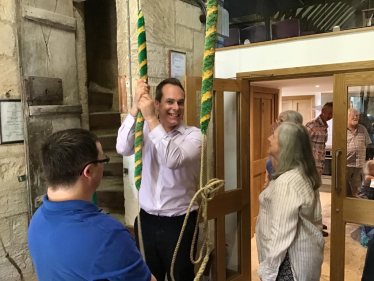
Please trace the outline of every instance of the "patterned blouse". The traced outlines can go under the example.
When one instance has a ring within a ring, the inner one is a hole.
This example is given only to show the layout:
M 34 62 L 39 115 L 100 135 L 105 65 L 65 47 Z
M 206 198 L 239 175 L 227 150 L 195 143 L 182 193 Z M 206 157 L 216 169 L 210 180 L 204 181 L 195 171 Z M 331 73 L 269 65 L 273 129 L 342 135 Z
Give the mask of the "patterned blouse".
M 321 118 L 321 116 L 318 116 L 317 118 L 311 121 L 306 124 L 306 127 L 310 136 L 313 152 L 314 157 L 315 159 L 317 170 L 323 171 L 324 167 L 325 157 L 325 151 L 326 143 L 328 139 L 328 126 Z
M 320 281 L 321 269 L 323 260 L 324 242 L 321 231 L 322 227 L 321 208 L 318 190 L 314 191 L 309 180 L 300 173 L 298 169 L 293 169 L 281 175 L 275 180 L 271 181 L 269 186 L 260 194 L 260 209 L 256 227 L 256 237 L 259 261 L 258 275 L 262 281 L 275 281 L 277 277 L 279 268 L 288 253 L 294 279 L 300 281 Z

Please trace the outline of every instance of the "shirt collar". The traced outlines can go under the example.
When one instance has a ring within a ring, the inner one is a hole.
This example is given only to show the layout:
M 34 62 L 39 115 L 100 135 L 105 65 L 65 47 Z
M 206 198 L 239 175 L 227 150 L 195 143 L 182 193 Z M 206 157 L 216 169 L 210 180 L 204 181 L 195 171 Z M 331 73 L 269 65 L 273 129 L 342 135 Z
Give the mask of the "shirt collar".
M 181 122 L 172 130 L 175 130 L 181 133 L 182 134 L 184 133 L 187 127 L 185 123 L 183 121 L 179 121 Z
M 54 212 L 69 211 L 82 210 L 94 212 L 98 212 L 99 211 L 98 207 L 94 204 L 93 203 L 82 200 L 75 200 L 63 201 L 57 202 L 49 201 L 47 195 L 45 195 L 43 199 L 43 204 L 42 206 L 44 210 Z
M 316 120 L 317 120 L 318 123 L 322 126 L 328 128 L 329 127 L 327 123 L 328 122 L 323 121 L 321 117 L 321 115 L 319 115 Z

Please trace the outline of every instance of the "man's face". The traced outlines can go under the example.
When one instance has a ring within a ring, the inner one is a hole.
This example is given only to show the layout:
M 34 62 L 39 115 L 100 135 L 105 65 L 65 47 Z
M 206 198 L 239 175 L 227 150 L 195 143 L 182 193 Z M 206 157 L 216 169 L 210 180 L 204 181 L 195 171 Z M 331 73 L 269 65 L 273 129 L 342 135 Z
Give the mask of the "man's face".
M 359 120 L 359 112 L 355 110 L 348 114 L 348 125 L 355 126 L 358 124 Z
M 93 168 L 93 184 L 95 187 L 95 189 L 99 186 L 102 178 L 103 177 L 104 165 L 103 163 L 96 163 Z M 98 140 L 96 143 L 96 146 L 98 150 L 98 160 L 101 160 L 105 158 L 102 148 L 102 146 L 100 142 Z
M 332 119 L 333 115 L 333 107 L 326 106 L 322 108 L 322 115 L 325 122 L 326 122 Z
M 174 129 L 178 125 L 182 119 L 184 112 L 184 93 L 180 87 L 175 85 L 170 84 L 166 84 L 162 89 L 163 96 L 162 94 L 161 102 L 155 101 L 155 106 L 159 113 L 159 118 L 160 122 L 166 131 L 170 131 Z

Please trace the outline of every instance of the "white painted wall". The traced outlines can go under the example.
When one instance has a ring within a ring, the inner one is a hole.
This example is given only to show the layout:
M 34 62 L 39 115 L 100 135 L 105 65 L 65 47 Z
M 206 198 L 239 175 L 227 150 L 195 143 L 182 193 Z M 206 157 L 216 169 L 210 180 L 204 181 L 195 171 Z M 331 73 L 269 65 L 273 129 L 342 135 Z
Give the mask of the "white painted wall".
M 216 52 L 215 77 L 220 78 L 226 78 L 235 77 L 238 72 L 254 71 L 318 65 L 359 61 L 374 60 L 374 53 L 371 46 L 374 46 L 374 30 L 333 35 L 324 37 L 313 38 L 309 38 L 269 44 L 268 45 L 250 46 L 243 48 L 219 51 Z

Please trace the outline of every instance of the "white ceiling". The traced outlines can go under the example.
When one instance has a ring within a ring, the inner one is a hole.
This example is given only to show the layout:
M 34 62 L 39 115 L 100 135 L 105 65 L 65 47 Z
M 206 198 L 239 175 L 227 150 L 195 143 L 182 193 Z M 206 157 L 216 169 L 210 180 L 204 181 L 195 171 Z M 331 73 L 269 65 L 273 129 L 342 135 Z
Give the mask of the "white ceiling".
M 327 93 L 333 91 L 333 76 L 327 77 L 305 78 L 296 79 L 278 80 L 268 81 L 254 82 L 250 84 L 254 85 L 267 87 L 281 89 L 282 96 L 297 95 L 313 95 L 319 93 Z M 316 85 L 320 85 L 317 89 Z

